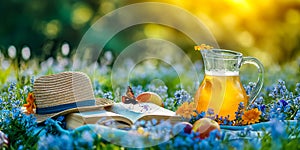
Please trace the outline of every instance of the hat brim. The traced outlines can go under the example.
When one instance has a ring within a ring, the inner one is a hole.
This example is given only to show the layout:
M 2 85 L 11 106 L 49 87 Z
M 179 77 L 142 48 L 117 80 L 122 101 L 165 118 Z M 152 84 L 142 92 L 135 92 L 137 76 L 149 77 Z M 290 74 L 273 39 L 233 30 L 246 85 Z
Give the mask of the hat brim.
M 37 123 L 41 123 L 45 121 L 46 119 L 51 118 L 62 115 L 66 115 L 72 113 L 79 112 L 83 112 L 96 110 L 100 110 L 113 105 L 113 101 L 107 99 L 101 98 L 96 98 L 96 105 L 94 106 L 89 106 L 79 107 L 68 109 L 65 110 L 57 113 L 47 114 L 42 114 L 44 115 L 38 114 L 34 114 L 37 119 Z

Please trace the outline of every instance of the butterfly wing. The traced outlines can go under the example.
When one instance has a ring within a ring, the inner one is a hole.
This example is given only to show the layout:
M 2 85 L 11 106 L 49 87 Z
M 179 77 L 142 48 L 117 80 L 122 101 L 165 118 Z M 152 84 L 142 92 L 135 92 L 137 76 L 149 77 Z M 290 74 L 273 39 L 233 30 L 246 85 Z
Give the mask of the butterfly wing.
M 128 97 L 126 96 L 122 96 L 122 103 L 125 103 L 128 99 Z
M 126 94 L 126 96 L 122 96 L 122 102 L 126 104 L 137 104 L 138 102 L 135 97 L 133 92 L 130 86 L 128 86 Z
M 127 89 L 126 96 L 128 96 L 130 98 L 135 99 L 135 97 L 133 91 L 129 85 Z
M 136 101 L 136 100 L 131 98 L 127 96 L 122 96 L 122 102 L 125 104 L 134 104 L 134 105 L 138 103 L 138 101 Z

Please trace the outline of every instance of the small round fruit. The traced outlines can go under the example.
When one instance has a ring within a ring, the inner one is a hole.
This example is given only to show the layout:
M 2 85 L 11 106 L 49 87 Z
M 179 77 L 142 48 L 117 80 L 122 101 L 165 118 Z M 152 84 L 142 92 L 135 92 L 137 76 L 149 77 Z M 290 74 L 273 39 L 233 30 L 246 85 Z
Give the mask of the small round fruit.
M 200 133 L 199 137 L 201 138 L 199 139 L 204 139 L 208 137 L 209 137 L 209 135 L 211 131 L 216 129 L 220 131 L 220 127 L 218 123 L 215 121 L 209 118 L 202 118 L 198 120 L 193 124 L 193 129 L 191 129 L 195 132 L 196 132 Z
M 140 94 L 136 97 L 136 98 L 138 102 L 146 102 L 153 103 L 159 106 L 163 106 L 163 102 L 161 97 L 157 94 L 152 92 L 144 92 Z
M 180 123 L 176 123 L 173 128 L 173 133 L 174 135 L 182 131 L 184 131 L 184 133 L 186 133 L 190 134 L 192 131 L 193 125 L 188 122 L 178 122 Z

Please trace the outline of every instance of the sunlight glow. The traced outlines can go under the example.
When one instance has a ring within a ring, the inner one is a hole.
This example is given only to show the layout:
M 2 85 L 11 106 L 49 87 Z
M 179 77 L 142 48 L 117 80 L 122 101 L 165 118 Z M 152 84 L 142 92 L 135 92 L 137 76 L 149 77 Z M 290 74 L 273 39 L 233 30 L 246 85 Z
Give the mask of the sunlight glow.
M 242 5 L 243 6 L 248 5 L 248 4 L 247 0 L 231 0 L 232 2 L 233 3 L 237 5 Z
M 251 11 L 251 7 L 249 2 L 246 0 L 229 0 L 229 4 L 230 3 L 235 6 L 235 8 L 239 10 L 244 12 L 248 12 Z

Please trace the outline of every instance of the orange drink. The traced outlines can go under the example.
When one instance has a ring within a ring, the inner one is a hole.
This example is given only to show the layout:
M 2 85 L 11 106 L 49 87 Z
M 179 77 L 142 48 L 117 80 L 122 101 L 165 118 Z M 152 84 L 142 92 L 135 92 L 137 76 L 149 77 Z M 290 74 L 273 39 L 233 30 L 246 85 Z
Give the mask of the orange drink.
M 240 81 L 240 77 L 239 77 L 238 73 L 228 73 L 228 72 L 225 74 L 219 74 L 215 73 L 213 74 L 209 74 L 207 73 L 204 78 L 202 83 L 198 89 L 195 95 L 195 101 L 197 105 L 197 110 L 198 112 L 205 111 L 205 112 L 210 108 L 214 110 L 215 114 L 217 114 L 224 117 L 229 115 L 232 121 L 235 117 L 235 113 L 238 108 L 238 104 L 243 101 L 245 106 L 247 106 L 248 101 L 248 97 Z

